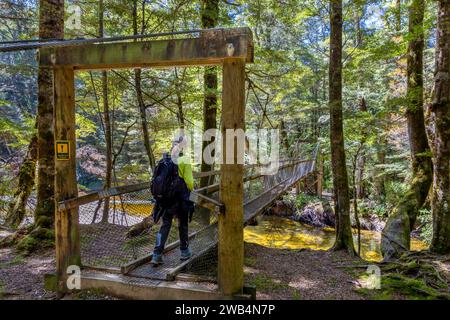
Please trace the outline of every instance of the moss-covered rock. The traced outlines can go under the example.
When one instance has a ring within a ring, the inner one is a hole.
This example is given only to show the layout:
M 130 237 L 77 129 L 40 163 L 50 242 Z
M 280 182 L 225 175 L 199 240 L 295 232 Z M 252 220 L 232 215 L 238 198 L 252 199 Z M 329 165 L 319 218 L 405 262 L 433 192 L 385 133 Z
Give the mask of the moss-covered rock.
M 54 247 L 54 237 L 55 239 L 54 230 L 50 229 L 38 227 L 31 231 L 17 242 L 16 248 L 20 253 L 28 255 L 34 251 L 45 248 Z

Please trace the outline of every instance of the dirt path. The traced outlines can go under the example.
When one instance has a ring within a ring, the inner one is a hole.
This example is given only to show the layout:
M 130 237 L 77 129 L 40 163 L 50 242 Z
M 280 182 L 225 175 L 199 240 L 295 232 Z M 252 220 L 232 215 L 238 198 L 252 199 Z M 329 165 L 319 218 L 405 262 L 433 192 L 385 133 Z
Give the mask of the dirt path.
M 353 290 L 358 287 L 358 281 L 342 268 L 335 267 L 346 265 L 359 261 L 350 259 L 345 253 L 335 252 L 304 250 L 274 249 L 252 244 L 246 243 L 245 248 L 245 276 L 247 282 L 257 287 L 257 299 L 324 299 L 328 300 L 343 299 L 364 299 L 364 297 Z
M 55 299 L 55 293 L 44 290 L 44 274 L 54 272 L 55 263 L 53 250 L 48 250 L 25 257 L 17 254 L 10 248 L 2 248 L 0 251 L 0 298 L 3 299 Z

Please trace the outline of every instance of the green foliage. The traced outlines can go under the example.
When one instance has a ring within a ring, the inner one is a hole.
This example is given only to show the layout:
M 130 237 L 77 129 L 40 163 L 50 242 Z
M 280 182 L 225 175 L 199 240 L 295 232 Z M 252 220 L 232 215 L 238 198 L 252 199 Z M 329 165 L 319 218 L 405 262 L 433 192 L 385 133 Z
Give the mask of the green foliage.
M 393 181 L 388 181 L 386 184 L 386 202 L 389 206 L 394 207 L 408 190 L 408 184 L 404 183 L 405 182 Z
M 244 265 L 249 267 L 253 267 L 256 266 L 256 259 L 252 257 L 248 256 L 245 256 L 244 259 Z
M 388 215 L 388 207 L 385 203 L 381 202 L 377 202 L 369 200 L 365 201 L 366 200 L 358 200 L 358 209 L 361 216 L 363 217 L 367 216 L 371 214 L 374 214 L 381 218 L 386 218 Z
M 420 238 L 428 244 L 431 244 L 433 233 L 432 222 L 433 224 L 432 218 L 432 214 L 430 209 L 425 208 L 420 210 L 417 219 L 420 224 Z
M 21 264 L 24 262 L 24 258 L 22 255 L 18 255 L 14 257 L 15 258 L 11 260 L 3 263 L 0 263 L 0 268 L 6 268 L 20 264 Z M 0 293 L 1 291 L 1 284 L 0 286 Z
M 325 160 L 324 187 L 326 192 L 332 192 L 329 131 L 328 91 L 329 29 L 328 0 L 292 0 L 283 2 L 272 0 L 251 0 L 243 2 L 219 2 L 219 27 L 249 26 L 253 32 L 255 63 L 247 65 L 246 128 L 279 128 L 283 119 L 288 142 L 281 146 L 280 157 L 289 157 L 294 150 L 310 154 L 311 147 L 320 141 Z M 409 38 L 416 36 L 407 32 L 407 2 L 396 8 L 390 1 L 359 1 L 344 2 L 343 95 L 345 149 L 350 184 L 363 156 L 365 161 L 362 179 L 367 188 L 366 197 L 376 202 L 365 208 L 383 217 L 400 198 L 409 178 L 410 166 L 409 146 L 404 123 L 406 83 L 406 51 Z M 37 70 L 34 52 L 3 54 L 0 59 L 0 195 L 9 195 L 30 138 L 34 132 L 37 100 Z M 143 69 L 141 83 L 152 148 L 157 159 L 170 148 L 172 134 L 181 126 L 176 116 L 179 108 L 183 110 L 186 130 L 202 127 L 204 90 L 203 67 L 183 68 Z M 108 71 L 108 99 L 110 110 L 114 160 L 113 180 L 115 184 L 127 184 L 148 181 L 151 175 L 144 145 L 133 70 Z M 80 190 L 100 189 L 104 183 L 106 166 L 106 146 L 103 113 L 102 78 L 100 72 L 78 72 L 76 76 L 77 176 Z M 138 6 L 137 16 L 138 32 L 153 33 L 200 28 L 200 5 L 194 1 L 173 0 L 166 2 L 145 2 Z M 6 15 L 26 15 L 30 20 L 8 20 L 0 28 L 0 40 L 29 39 L 37 34 L 38 9 L 37 2 L 20 0 L 17 4 L 0 9 Z M 133 9 L 130 1 L 105 1 L 105 32 L 107 36 L 133 34 Z M 434 68 L 434 51 L 433 47 L 436 3 L 427 3 L 425 15 L 425 103 L 429 102 Z M 77 2 L 82 11 L 81 30 L 66 30 L 65 39 L 95 37 L 98 32 L 98 5 L 91 2 Z M 298 208 L 315 199 L 302 195 L 292 200 Z M 218 120 L 220 116 L 222 73 L 218 67 Z M 378 194 L 376 186 L 381 179 L 385 179 L 386 195 Z M 366 103 L 367 111 L 361 111 L 362 97 Z
M 309 195 L 305 193 L 301 193 L 297 195 L 293 194 L 291 194 L 285 195 L 283 199 L 290 203 L 291 203 L 295 206 L 296 210 L 300 210 L 310 203 L 320 201 L 320 200 L 321 199 L 314 195 Z

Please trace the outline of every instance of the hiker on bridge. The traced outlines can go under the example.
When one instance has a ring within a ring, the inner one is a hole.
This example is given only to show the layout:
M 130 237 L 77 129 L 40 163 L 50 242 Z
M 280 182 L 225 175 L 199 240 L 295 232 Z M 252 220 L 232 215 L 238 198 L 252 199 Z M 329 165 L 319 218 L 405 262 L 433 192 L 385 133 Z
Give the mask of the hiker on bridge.
M 152 194 L 156 202 L 153 212 L 153 217 L 155 224 L 162 218 L 162 225 L 156 237 L 156 242 L 152 257 L 151 264 L 155 266 L 159 265 L 163 263 L 162 256 L 167 239 L 172 225 L 172 221 L 174 217 L 178 218 L 178 224 L 181 254 L 180 259 L 185 260 L 189 259 L 192 255 L 189 245 L 188 230 L 188 224 L 192 217 L 194 209 L 194 205 L 189 199 L 190 193 L 193 189 L 194 185 L 194 181 L 189 156 L 183 155 L 183 151 L 186 147 L 186 139 L 183 135 L 179 135 L 173 142 L 170 154 L 166 152 L 155 168 L 151 184 L 151 188 Z

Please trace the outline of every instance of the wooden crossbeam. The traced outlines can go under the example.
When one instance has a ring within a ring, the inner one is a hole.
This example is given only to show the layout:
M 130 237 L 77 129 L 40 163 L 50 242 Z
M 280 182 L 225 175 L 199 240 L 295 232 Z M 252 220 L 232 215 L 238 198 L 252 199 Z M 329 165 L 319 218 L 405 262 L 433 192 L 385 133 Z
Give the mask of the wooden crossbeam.
M 200 36 L 195 38 L 173 39 L 146 41 L 91 44 L 68 47 L 45 48 L 40 50 L 40 65 L 49 67 L 62 66 L 69 66 L 77 70 L 109 69 L 151 67 L 187 66 L 198 65 L 217 65 L 222 64 L 225 58 L 241 58 L 247 63 L 253 63 L 253 46 L 252 33 L 249 28 L 233 28 L 231 29 L 211 29 L 200 32 Z
M 192 191 L 189 198 L 191 201 L 204 208 L 208 209 L 212 212 L 220 214 L 220 213 L 224 213 L 225 208 L 223 204 L 216 200 L 195 191 Z
M 150 182 L 141 183 L 132 185 L 122 186 L 110 188 L 106 190 L 91 193 L 78 197 L 62 201 L 58 203 L 58 210 L 64 210 L 76 208 L 82 205 L 92 202 L 100 200 L 106 198 L 123 194 L 142 190 L 150 188 Z

